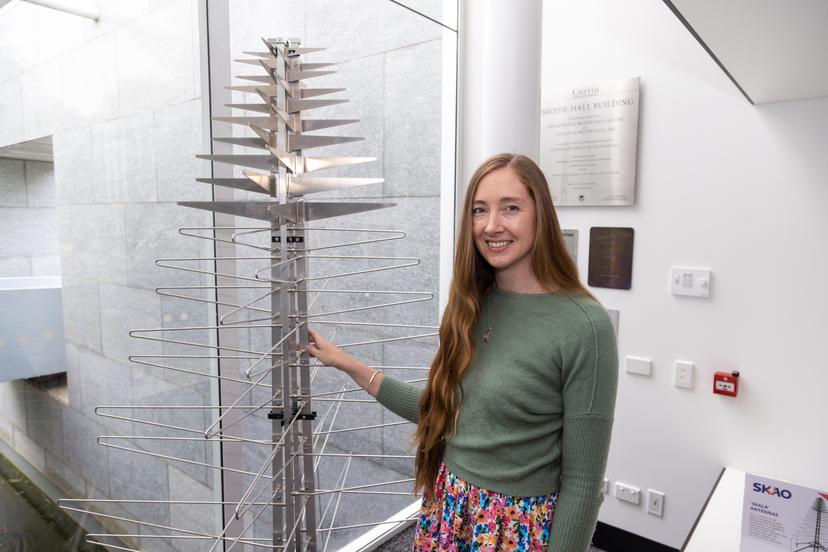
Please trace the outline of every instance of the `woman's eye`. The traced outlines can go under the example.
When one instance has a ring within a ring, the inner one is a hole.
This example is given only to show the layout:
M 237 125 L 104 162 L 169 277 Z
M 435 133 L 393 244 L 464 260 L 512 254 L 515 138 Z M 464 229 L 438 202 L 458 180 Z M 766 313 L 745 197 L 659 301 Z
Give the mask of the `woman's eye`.
M 515 213 L 520 211 L 520 208 L 516 205 L 509 205 L 504 208 L 505 212 L 511 213 Z
M 479 215 L 483 213 L 484 213 L 484 209 L 480 207 L 477 207 L 472 209 L 472 214 L 475 215 Z

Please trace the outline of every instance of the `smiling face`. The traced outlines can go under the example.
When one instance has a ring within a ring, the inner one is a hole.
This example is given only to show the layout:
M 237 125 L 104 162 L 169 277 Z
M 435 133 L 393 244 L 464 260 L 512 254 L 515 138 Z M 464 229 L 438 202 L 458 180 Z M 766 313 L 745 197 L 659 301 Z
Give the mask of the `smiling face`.
M 511 168 L 505 167 L 493 171 L 481 179 L 475 192 L 472 205 L 472 234 L 477 251 L 495 270 L 498 286 L 506 279 L 512 281 L 534 281 L 531 266 L 531 253 L 535 242 L 536 226 L 535 205 L 526 187 Z

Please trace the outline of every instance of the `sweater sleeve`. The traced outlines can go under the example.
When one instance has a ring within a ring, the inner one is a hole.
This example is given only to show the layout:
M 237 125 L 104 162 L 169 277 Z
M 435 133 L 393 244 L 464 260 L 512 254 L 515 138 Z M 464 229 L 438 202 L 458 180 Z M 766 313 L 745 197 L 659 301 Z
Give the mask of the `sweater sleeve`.
M 396 414 L 411 422 L 418 423 L 419 407 L 419 403 L 422 392 L 422 389 L 388 376 L 384 375 L 378 392 L 376 398 L 378 402 Z
M 618 357 L 614 329 L 605 312 L 588 309 L 586 313 L 589 321 L 588 330 L 584 332 L 584 338 L 567 361 L 568 365 L 564 367 L 563 390 L 564 415 L 561 451 L 561 477 L 556 508 L 552 523 L 548 552 L 586 552 L 590 544 L 603 496 L 601 491 L 609 448 L 616 396 Z

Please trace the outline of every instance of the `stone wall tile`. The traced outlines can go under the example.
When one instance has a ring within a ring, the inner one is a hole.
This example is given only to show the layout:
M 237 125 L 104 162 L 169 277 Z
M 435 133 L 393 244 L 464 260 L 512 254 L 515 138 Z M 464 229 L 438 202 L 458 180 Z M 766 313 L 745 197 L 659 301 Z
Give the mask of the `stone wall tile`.
M 385 130 L 384 143 L 386 184 L 384 190 L 386 196 L 439 196 L 441 171 L 441 74 L 442 40 L 433 40 L 425 43 L 395 50 L 385 54 L 384 111 Z
M 20 256 L 18 257 L 0 257 L 0 277 L 14 277 L 31 276 L 33 272 L 31 258 L 29 257 Z
M 31 439 L 28 435 L 17 428 L 14 428 L 14 447 L 17 452 L 37 469 L 41 472 L 45 470 L 45 453 L 44 449 Z
M 110 494 L 113 497 L 153 500 L 168 500 L 170 496 L 167 468 L 163 461 L 146 455 L 113 449 L 109 449 L 108 453 L 109 461 L 107 470 L 109 474 Z M 168 504 L 123 504 L 124 509 L 143 521 L 165 525 L 169 525 L 170 515 Z
M 54 164 L 49 162 L 29 161 L 25 161 L 25 171 L 27 202 L 28 207 L 47 207 L 52 208 L 56 206 L 56 186 L 54 174 Z
M 109 488 L 109 464 L 107 458 L 107 448 L 97 445 L 97 437 L 106 434 L 105 427 L 96 420 L 85 416 L 73 408 L 64 410 L 63 436 L 66 465 L 103 494 L 94 495 L 99 496 L 108 494 Z
M 45 256 L 35 256 L 31 257 L 31 272 L 33 276 L 54 275 L 61 275 L 61 260 L 59 255 L 47 255 Z
M 195 505 L 173 504 L 170 507 L 170 520 L 172 526 L 202 533 L 215 534 L 221 530 L 215 524 L 216 514 L 216 507 L 212 505 Z M 169 470 L 169 487 L 170 497 L 176 500 L 211 501 L 220 500 L 221 494 L 191 478 L 186 474 L 171 466 Z M 182 552 L 195 552 L 203 550 L 203 542 L 183 540 L 176 543 L 176 547 Z
M 125 286 L 102 283 L 100 289 L 103 354 L 118 362 L 126 363 L 130 354 L 156 354 L 161 352 L 162 346 L 158 341 L 129 337 L 130 330 L 161 328 L 160 298 L 154 292 Z M 157 338 L 162 337 L 160 333 L 142 334 L 148 337 Z
M 167 106 L 155 112 L 155 154 L 158 160 L 157 175 L 159 201 L 183 201 L 187 200 L 210 201 L 212 196 L 210 186 L 196 182 L 194 178 L 210 176 L 209 162 L 196 158 L 197 154 L 205 153 L 202 136 L 202 102 L 200 98 Z
M 99 291 L 99 284 L 94 280 L 72 276 L 62 275 L 63 285 L 62 291 L 64 319 L 64 329 L 66 341 L 73 345 L 82 347 L 100 353 L 101 349 L 101 321 Z
M 23 73 L 21 77 L 22 95 L 22 108 L 25 138 L 29 140 L 51 135 L 63 126 L 64 120 L 63 90 L 61 62 L 58 58 Z
M 9 256 L 29 256 L 34 253 L 38 255 L 49 255 L 57 253 L 59 243 L 57 229 L 57 221 L 54 209 L 3 208 L 3 230 L 0 234 L 0 251 Z
M 61 69 L 63 81 L 63 97 L 65 124 L 73 127 L 113 118 L 119 114 L 119 83 L 114 69 L 120 61 L 120 52 L 117 52 L 114 33 L 109 33 L 89 42 L 66 54 L 61 59 Z
M 130 252 L 127 262 L 127 283 L 132 286 L 150 289 L 160 286 L 191 285 L 205 285 L 208 277 L 201 274 L 156 266 L 155 259 L 185 258 L 195 258 L 212 256 L 210 245 L 210 241 L 180 235 L 177 230 L 182 227 L 210 226 L 210 214 L 205 211 L 187 208 L 173 204 L 139 204 L 128 206 L 125 215 L 125 231 L 127 248 Z M 180 262 L 176 261 L 168 264 L 202 270 L 212 270 L 210 261 Z
M 32 4 L 24 3 L 18 3 L 8 8 L 0 19 L 0 82 L 6 81 L 34 66 L 38 63 L 36 44 L 37 40 L 37 13 L 42 9 Z M 6 121 L 5 117 L 0 117 L 0 120 Z M 0 145 L 6 145 L 1 141 Z M 0 94 L 1 99 L 4 94 Z
M 30 385 L 27 390 L 26 413 L 28 421 L 27 428 L 27 435 L 45 450 L 58 456 L 63 456 L 63 436 L 62 432 L 63 420 L 62 412 L 63 406 L 55 399 L 47 393 Z
M 21 160 L 13 159 L 0 158 L 0 207 L 26 207 L 26 200 L 25 163 Z
M 154 142 L 158 139 L 153 130 L 153 118 L 151 113 L 139 113 L 100 123 L 92 127 L 93 196 L 96 203 L 146 202 L 155 201 L 157 197 L 155 177 L 156 171 Z
M 194 89 L 192 77 L 194 64 L 199 61 L 192 58 L 192 35 L 194 23 L 190 3 L 174 2 L 161 7 L 119 28 L 113 34 L 117 39 L 117 72 L 121 114 L 156 108 L 174 102 L 187 100 L 200 95 Z
M 65 273 L 86 278 L 93 278 L 99 281 L 122 283 L 126 281 L 127 257 L 125 247 L 124 224 L 124 206 L 116 204 L 110 205 L 79 205 L 69 207 L 66 222 L 71 229 L 71 252 L 63 251 L 64 257 L 70 257 L 64 267 Z
M 99 179 L 93 170 L 92 160 L 92 132 L 89 126 L 78 127 L 57 133 L 53 137 L 54 165 L 57 203 L 62 206 L 94 202 L 95 195 L 94 191 Z
M 346 3 L 332 4 L 324 0 L 307 0 L 306 5 L 307 20 L 305 37 L 308 45 L 328 47 L 328 50 L 319 54 L 319 60 L 342 61 L 363 57 L 377 53 L 392 50 L 415 43 L 427 41 L 439 37 L 442 31 L 441 27 L 399 6 L 390 3 L 377 3 L 370 0 L 358 0 Z

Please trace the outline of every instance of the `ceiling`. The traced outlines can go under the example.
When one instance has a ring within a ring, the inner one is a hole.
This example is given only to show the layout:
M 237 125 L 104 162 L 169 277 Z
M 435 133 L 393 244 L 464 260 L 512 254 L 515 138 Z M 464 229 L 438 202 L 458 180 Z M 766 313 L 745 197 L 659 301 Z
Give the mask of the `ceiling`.
M 28 160 L 53 162 L 53 155 L 52 136 L 45 137 L 0 148 L 0 158 L 7 158 Z
M 726 73 L 751 103 L 757 104 L 828 96 L 828 0 L 663 0 Z

